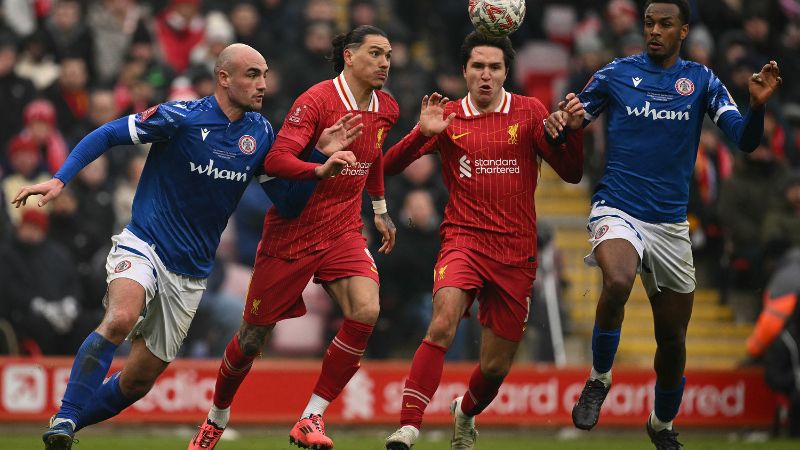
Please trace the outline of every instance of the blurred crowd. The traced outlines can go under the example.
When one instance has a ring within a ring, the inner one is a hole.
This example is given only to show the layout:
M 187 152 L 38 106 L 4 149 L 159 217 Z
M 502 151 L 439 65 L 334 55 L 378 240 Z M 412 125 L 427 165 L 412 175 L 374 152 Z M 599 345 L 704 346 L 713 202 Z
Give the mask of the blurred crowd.
M 401 118 L 386 140 L 386 149 L 414 126 L 422 96 L 435 90 L 454 99 L 467 93 L 457 57 L 461 41 L 471 29 L 464 0 L 3 0 L 0 16 L 0 196 L 0 329 L 12 328 L 23 354 L 71 354 L 100 319 L 105 288 L 105 262 L 111 235 L 119 232 L 130 219 L 130 205 L 149 148 L 136 145 L 114 148 L 83 170 L 56 201 L 42 209 L 30 205 L 15 210 L 8 203 L 21 186 L 48 180 L 81 138 L 103 123 L 165 101 L 200 98 L 214 92 L 213 64 L 221 49 L 234 42 L 247 43 L 264 54 L 270 67 L 263 113 L 277 130 L 296 96 L 315 83 L 335 76 L 327 57 L 333 35 L 360 24 L 374 24 L 387 31 L 393 48 L 392 67 L 386 89 L 399 101 Z M 716 72 L 742 110 L 748 109 L 747 79 L 771 58 L 780 62 L 784 83 L 768 109 L 762 145 L 750 155 L 737 152 L 711 121 L 703 127 L 689 209 L 700 286 L 720 289 L 724 301 L 736 306 L 739 320 L 753 321 L 760 308 L 760 292 L 783 251 L 800 243 L 800 76 L 800 0 L 693 0 L 690 34 L 683 47 L 683 57 L 703 63 Z M 505 88 L 539 98 L 551 109 L 566 92 L 579 92 L 593 72 L 614 58 L 645 51 L 641 30 L 643 1 L 530 1 L 524 26 L 511 36 L 519 55 Z M 390 256 L 380 256 L 382 315 L 367 351 L 372 358 L 408 357 L 424 334 L 430 313 L 432 272 L 439 246 L 438 230 L 447 196 L 435 157 L 424 157 L 385 184 L 391 213 L 398 228 L 398 245 Z M 226 231 L 206 296 L 183 350 L 185 356 L 218 356 L 238 325 L 246 286 L 269 201 L 258 186 L 250 185 Z M 338 311 L 318 287 L 307 288 L 308 316 L 275 329 L 274 352 L 286 354 L 319 354 L 337 326 Z M 590 190 L 603 171 L 605 136 L 601 119 L 587 129 L 585 187 Z M 476 333 L 474 321 L 465 321 L 449 358 L 474 358 Z M 368 224 L 364 234 L 375 235 Z

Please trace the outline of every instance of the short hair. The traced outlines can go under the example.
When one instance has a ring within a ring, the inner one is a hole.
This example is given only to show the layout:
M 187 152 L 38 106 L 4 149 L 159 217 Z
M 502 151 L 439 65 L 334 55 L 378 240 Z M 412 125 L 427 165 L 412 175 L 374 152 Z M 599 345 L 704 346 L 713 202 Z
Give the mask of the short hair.
M 329 58 L 333 63 L 333 68 L 336 73 L 342 72 L 345 66 L 344 59 L 344 50 L 349 47 L 358 47 L 364 43 L 366 36 L 373 35 L 382 36 L 388 38 L 387 34 L 381 29 L 377 27 L 369 25 L 362 25 L 353 29 L 347 33 L 340 34 L 334 37 L 332 41 L 332 53 Z
M 501 49 L 503 53 L 506 70 L 510 70 L 516 55 L 509 37 L 504 37 L 500 38 L 490 37 L 476 31 L 474 31 L 466 36 L 462 44 L 460 51 L 462 63 L 462 68 L 466 68 L 467 63 L 471 55 L 473 48 L 480 46 L 486 46 L 495 47 Z
M 679 16 L 683 24 L 688 24 L 690 19 L 690 6 L 688 0 L 648 0 L 645 5 L 645 11 L 651 4 L 656 3 L 661 3 L 672 4 L 676 5 L 679 9 Z

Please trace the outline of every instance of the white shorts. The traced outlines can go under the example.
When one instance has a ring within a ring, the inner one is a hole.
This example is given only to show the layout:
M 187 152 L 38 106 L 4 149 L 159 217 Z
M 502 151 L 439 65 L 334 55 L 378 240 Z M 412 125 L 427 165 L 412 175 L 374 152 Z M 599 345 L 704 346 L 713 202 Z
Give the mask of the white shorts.
M 639 272 L 648 296 L 652 298 L 665 287 L 680 293 L 688 293 L 695 290 L 696 284 L 688 222 L 678 223 L 647 223 L 634 218 L 620 210 L 595 203 L 592 208 L 587 226 L 592 251 L 583 259 L 587 265 L 597 266 L 594 250 L 601 242 L 611 239 L 624 239 L 634 246 L 640 258 Z
M 142 285 L 145 291 L 145 305 L 138 322 L 127 338 L 142 336 L 148 349 L 157 357 L 166 362 L 170 362 L 175 358 L 182 343 L 185 338 L 206 287 L 206 279 L 189 277 L 169 271 L 152 248 L 126 228 L 119 234 L 112 237 L 112 248 L 106 261 L 107 283 L 119 278 L 131 279 Z M 102 302 L 107 306 L 107 297 Z

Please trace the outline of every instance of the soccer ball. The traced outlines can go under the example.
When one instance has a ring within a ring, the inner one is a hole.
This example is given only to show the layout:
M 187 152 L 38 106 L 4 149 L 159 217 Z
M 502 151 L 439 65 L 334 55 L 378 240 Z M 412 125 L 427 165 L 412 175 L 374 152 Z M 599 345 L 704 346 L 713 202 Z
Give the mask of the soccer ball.
M 517 30 L 523 21 L 526 11 L 526 5 L 524 0 L 469 0 L 468 7 L 468 12 L 471 22 L 478 32 L 491 37 L 503 37 Z

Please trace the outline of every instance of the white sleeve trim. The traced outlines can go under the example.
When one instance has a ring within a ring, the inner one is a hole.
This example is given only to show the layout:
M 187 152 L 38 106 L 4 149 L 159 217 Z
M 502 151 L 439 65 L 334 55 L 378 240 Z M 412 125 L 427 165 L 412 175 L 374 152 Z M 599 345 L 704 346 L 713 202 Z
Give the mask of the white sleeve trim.
M 731 111 L 738 111 L 737 107 L 732 105 L 728 105 L 718 109 L 713 121 L 716 124 L 718 120 L 724 112 Z
M 128 130 L 133 143 L 134 144 L 142 144 L 139 138 L 136 130 L 135 119 L 135 114 L 128 115 Z
M 265 174 L 257 177 L 257 181 L 260 183 L 264 183 L 272 180 L 276 178 L 277 177 L 272 177 Z

